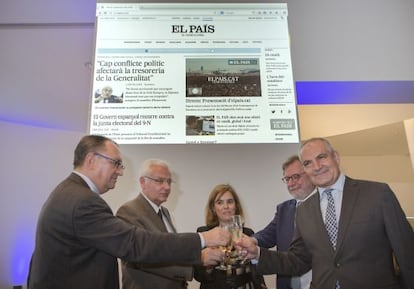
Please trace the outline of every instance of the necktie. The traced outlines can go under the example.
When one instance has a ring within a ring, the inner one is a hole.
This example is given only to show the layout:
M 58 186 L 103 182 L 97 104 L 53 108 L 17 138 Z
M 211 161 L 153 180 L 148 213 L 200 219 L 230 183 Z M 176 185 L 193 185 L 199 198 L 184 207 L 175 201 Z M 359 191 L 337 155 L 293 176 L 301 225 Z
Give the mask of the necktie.
M 334 249 L 335 250 L 336 250 L 336 246 L 338 230 L 338 226 L 336 216 L 334 198 L 333 200 L 332 191 L 334 189 L 328 189 L 324 191 L 327 197 L 328 203 L 325 215 L 325 225 L 329 238 Z M 337 280 L 335 284 L 335 289 L 340 289 L 339 281 Z
M 296 218 L 297 208 L 301 205 L 303 201 L 299 200 L 296 200 L 296 204 L 294 216 L 294 228 L 296 228 Z
M 332 196 L 332 189 L 328 189 L 323 192 L 325 193 L 327 197 L 328 203 L 325 215 L 325 225 L 329 238 L 334 249 L 336 249 L 336 243 L 337 239 L 338 227 L 336 217 L 335 207 L 334 200 Z
M 163 225 L 166 230 L 167 230 L 163 217 L 162 209 L 160 208 L 159 207 L 158 213 L 157 213 L 160 218 Z
M 158 213 L 167 232 L 174 233 L 176 233 L 176 230 L 174 226 L 171 221 L 168 211 L 168 209 L 164 207 L 160 207 Z

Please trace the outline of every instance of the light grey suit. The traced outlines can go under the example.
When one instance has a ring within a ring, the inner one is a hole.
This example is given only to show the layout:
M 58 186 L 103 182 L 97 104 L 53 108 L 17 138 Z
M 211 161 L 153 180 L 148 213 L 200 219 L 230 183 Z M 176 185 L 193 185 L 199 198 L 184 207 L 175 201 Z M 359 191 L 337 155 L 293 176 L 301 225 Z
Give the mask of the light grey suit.
M 35 248 L 31 262 L 28 284 L 28 289 L 115 289 L 119 287 L 119 280 L 117 262 L 117 257 L 130 261 L 143 262 L 180 262 L 188 264 L 201 264 L 201 245 L 200 238 L 196 233 L 174 234 L 151 233 L 136 227 L 114 216 L 108 204 L 96 193 L 92 191 L 81 177 L 73 173 L 69 177 L 59 184 L 50 195 L 43 207 L 40 214 L 37 227 Z
M 414 288 L 414 233 L 405 216 L 395 195 L 387 184 L 360 180 L 354 180 L 347 177 L 345 181 L 343 196 L 336 252 L 331 245 L 324 224 L 320 208 L 320 194 L 315 194 L 300 206 L 297 211 L 296 220 L 297 230 L 288 252 L 272 252 L 262 249 L 257 270 L 267 274 L 274 273 L 300 275 L 312 268 L 313 272 L 312 282 L 314 287 L 320 289 L 333 289 L 335 283 L 338 279 L 342 289 L 377 289 L 381 288 L 394 289 L 404 288 L 409 289 Z M 392 258 L 393 252 L 398 260 L 401 272 L 401 281 L 397 277 L 394 270 Z
M 169 289 L 174 289 L 183 288 L 186 280 L 191 280 L 193 275 L 193 271 L 191 266 L 183 266 L 178 262 L 161 263 L 154 265 L 144 263 L 122 262 L 122 287 L 125 289 L 141 289 L 146 288 Z M 116 214 L 119 217 L 136 226 L 144 229 L 148 231 L 159 232 L 166 232 L 164 225 L 159 217 L 144 196 L 141 194 L 134 199 L 126 203 L 120 207 Z M 167 209 L 163 207 L 163 212 L 175 233 L 175 229 L 172 223 L 170 215 Z M 180 248 L 175 249 L 180 251 Z

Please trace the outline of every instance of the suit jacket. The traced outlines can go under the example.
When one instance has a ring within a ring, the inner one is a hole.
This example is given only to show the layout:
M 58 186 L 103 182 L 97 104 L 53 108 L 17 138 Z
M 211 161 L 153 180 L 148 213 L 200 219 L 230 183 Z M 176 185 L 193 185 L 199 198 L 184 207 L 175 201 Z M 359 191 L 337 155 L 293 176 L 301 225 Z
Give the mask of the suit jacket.
M 387 184 L 346 178 L 344 186 L 341 213 L 338 228 L 337 250 L 333 250 L 326 231 L 320 209 L 320 197 L 318 193 L 313 195 L 297 209 L 296 220 L 296 230 L 294 238 L 288 252 L 273 252 L 263 249 L 260 256 L 258 267 L 259 271 L 267 274 L 278 273 L 295 275 L 304 273 L 312 267 L 312 284 L 319 289 L 332 289 L 338 279 L 342 289 L 353 289 L 357 288 L 370 289 L 388 288 L 386 289 L 414 288 L 414 234 L 396 197 Z M 395 274 L 392 257 L 394 252 L 401 271 L 401 281 Z
M 289 246 L 293 238 L 296 207 L 296 199 L 291 199 L 277 205 L 275 214 L 273 219 L 263 230 L 259 231 L 253 235 L 257 240 L 260 247 L 269 248 L 276 246 L 278 251 L 288 251 Z M 287 289 L 291 288 L 291 276 L 287 275 L 277 274 L 276 288 L 281 289 Z
M 50 195 L 41 210 L 37 226 L 35 249 L 32 257 L 28 283 L 28 289 L 114 289 L 119 288 L 119 281 L 117 257 L 130 261 L 143 262 L 180 262 L 188 264 L 201 264 L 201 244 L 199 236 L 194 233 L 180 234 L 152 233 L 134 226 L 114 216 L 108 204 L 96 193 L 91 190 L 83 179 L 73 172 L 69 177 L 59 184 Z
M 187 280 L 192 280 L 192 266 L 179 266 L 179 262 L 154 264 L 142 263 L 138 263 L 122 261 L 122 288 L 127 289 L 141 289 L 145 288 L 170 289 L 183 288 L 183 283 Z M 142 194 L 140 194 L 134 199 L 126 203 L 120 207 L 116 214 L 120 218 L 136 226 L 148 231 L 159 232 L 167 232 L 163 222 Z M 162 210 L 175 232 L 169 212 L 164 206 Z M 177 250 L 181 250 L 179 247 Z

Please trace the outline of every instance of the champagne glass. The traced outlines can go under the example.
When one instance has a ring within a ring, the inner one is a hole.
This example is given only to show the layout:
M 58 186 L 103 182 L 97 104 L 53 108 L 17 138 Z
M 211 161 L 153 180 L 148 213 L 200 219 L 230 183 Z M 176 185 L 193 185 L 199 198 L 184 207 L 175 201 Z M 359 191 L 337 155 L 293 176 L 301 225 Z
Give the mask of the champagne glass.
M 232 218 L 232 226 L 231 230 L 232 234 L 232 240 L 236 241 L 242 238 L 243 232 L 243 221 L 241 215 L 233 215 Z
M 232 241 L 238 241 L 242 238 L 243 234 L 243 220 L 241 215 L 235 215 L 233 216 L 232 217 L 232 224 L 231 229 L 232 237 Z M 239 256 L 241 254 L 237 254 L 237 260 L 241 260 L 244 259 Z
M 232 242 L 232 238 L 225 246 L 221 246 L 219 247 L 224 253 L 224 257 L 220 265 L 216 267 L 216 269 L 225 270 L 227 270 L 229 265 L 230 254 L 233 246 Z M 232 232 L 232 224 L 223 223 L 225 224 L 219 224 L 220 228 L 221 228 L 230 232 Z

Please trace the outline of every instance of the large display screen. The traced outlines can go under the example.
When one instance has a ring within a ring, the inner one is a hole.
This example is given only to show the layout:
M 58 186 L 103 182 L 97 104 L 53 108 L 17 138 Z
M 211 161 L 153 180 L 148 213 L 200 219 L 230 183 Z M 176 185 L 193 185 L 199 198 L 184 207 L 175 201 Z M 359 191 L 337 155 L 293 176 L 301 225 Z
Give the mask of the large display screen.
M 182 144 L 267 143 L 299 143 L 296 102 L 290 52 L 286 3 L 98 3 L 96 13 L 96 43 L 93 67 L 93 80 L 91 98 L 90 133 L 108 136 L 122 144 Z

